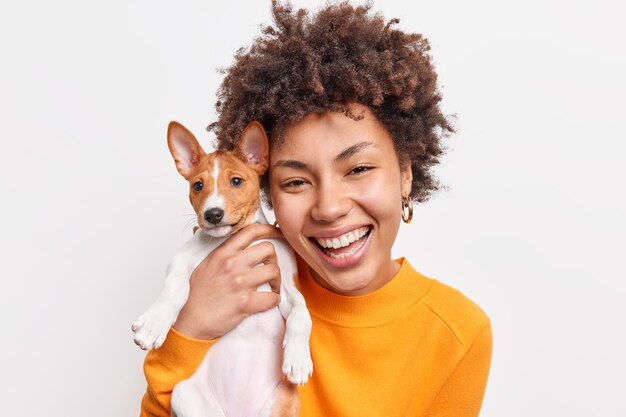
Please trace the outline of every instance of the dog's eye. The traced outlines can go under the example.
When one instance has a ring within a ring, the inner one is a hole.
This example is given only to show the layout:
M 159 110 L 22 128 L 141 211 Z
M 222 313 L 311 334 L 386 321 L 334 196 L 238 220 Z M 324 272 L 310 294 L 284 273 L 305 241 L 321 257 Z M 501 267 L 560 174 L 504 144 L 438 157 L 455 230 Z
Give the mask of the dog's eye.
M 203 183 L 200 181 L 193 183 L 193 189 L 198 192 L 202 190 L 203 186 Z
M 233 177 L 230 182 L 232 186 L 237 187 L 241 186 L 243 183 L 243 179 L 238 177 Z

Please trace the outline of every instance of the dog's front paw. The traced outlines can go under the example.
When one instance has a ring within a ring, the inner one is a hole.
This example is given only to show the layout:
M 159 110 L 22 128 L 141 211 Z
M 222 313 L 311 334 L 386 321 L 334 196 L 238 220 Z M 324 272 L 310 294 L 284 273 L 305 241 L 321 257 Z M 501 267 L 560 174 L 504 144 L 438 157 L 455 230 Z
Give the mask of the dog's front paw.
M 171 311 L 167 308 L 161 307 L 151 307 L 148 311 L 141 316 L 137 320 L 132 326 L 132 330 L 134 333 L 134 341 L 141 349 L 146 350 L 160 347 L 163 343 L 171 326 L 176 318 L 176 314 Z
M 313 371 L 313 364 L 311 358 L 310 351 L 308 343 L 286 343 L 285 345 L 282 371 L 287 377 L 290 382 L 297 385 L 302 385 L 306 384 Z

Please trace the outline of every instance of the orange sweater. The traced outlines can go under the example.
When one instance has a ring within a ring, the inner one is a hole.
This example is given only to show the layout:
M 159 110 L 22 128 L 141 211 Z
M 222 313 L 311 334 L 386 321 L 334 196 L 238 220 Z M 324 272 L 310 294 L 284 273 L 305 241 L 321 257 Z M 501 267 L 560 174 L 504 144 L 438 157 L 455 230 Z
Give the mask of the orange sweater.
M 312 317 L 311 349 L 314 366 L 313 376 L 305 386 L 299 389 L 301 400 L 301 417 L 385 416 L 466 417 L 479 415 L 491 359 L 492 337 L 489 319 L 479 307 L 459 292 L 433 279 L 428 278 L 415 271 L 406 260 L 400 259 L 401 268 L 392 281 L 379 290 L 365 296 L 349 297 L 334 294 L 319 286 L 311 277 L 306 266 L 300 268 L 300 287 Z M 192 374 L 213 342 L 189 339 L 172 329 L 162 347 L 147 354 L 144 367 L 148 388 L 141 405 L 141 417 L 169 416 L 170 395 L 174 385 Z

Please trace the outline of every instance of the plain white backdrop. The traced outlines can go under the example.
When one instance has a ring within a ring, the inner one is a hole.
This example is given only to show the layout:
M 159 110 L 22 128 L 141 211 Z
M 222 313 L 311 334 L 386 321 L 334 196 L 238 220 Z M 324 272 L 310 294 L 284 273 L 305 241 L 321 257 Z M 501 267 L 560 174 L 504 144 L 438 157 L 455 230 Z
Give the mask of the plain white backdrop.
M 92 2 L 61 0 L 53 2 L 3 2 L 0 11 L 0 156 L 0 252 L 2 273 L 0 292 L 0 414 L 18 416 L 137 416 L 145 384 L 142 372 L 143 353 L 132 342 L 130 324 L 158 294 L 169 255 L 191 234 L 186 182 L 177 173 L 166 146 L 166 124 L 172 119 L 184 123 L 209 148 L 213 138 L 203 129 L 214 119 L 215 92 L 222 78 L 214 69 L 230 65 L 234 52 L 259 34 L 259 23 L 269 23 L 269 1 L 120 1 Z M 401 19 L 400 28 L 425 34 L 430 40 L 447 113 L 457 115 L 458 132 L 446 141 L 449 149 L 436 173 L 448 188 L 416 208 L 414 223 L 402 227 L 393 254 L 407 257 L 420 272 L 454 286 L 481 305 L 492 319 L 494 335 L 493 363 L 481 416 L 624 416 L 626 288 L 624 266 L 626 224 L 624 99 L 626 95 L 623 4 L 609 1 L 424 1 L 378 0 L 373 9 Z M 295 6 L 316 7 L 323 2 L 296 0 Z

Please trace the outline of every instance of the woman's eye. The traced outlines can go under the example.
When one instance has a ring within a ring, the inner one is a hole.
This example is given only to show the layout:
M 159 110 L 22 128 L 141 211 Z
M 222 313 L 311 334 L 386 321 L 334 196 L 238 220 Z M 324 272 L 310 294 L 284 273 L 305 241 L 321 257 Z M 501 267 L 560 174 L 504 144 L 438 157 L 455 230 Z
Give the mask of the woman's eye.
M 282 187 L 285 188 L 293 188 L 301 186 L 305 184 L 305 181 L 301 179 L 292 179 L 294 180 L 290 180 L 282 184 Z
M 359 174 L 367 171 L 371 169 L 371 167 L 369 166 L 363 165 L 359 165 L 351 170 L 350 173 L 351 174 Z
M 193 184 L 193 189 L 197 192 L 201 191 L 203 187 L 203 183 L 200 181 L 198 181 Z
M 241 186 L 242 185 L 244 181 L 242 178 L 238 177 L 233 177 L 230 182 L 232 186 L 237 187 Z

